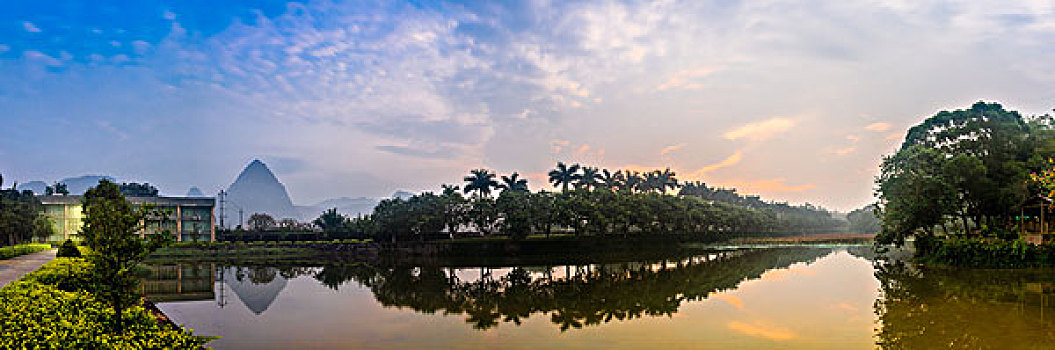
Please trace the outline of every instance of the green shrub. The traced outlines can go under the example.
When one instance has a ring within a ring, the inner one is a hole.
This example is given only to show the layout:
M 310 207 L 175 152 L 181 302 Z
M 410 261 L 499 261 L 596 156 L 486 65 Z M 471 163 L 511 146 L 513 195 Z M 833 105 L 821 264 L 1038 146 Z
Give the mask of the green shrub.
M 1034 245 L 1021 240 L 1007 240 L 991 238 L 963 238 L 955 237 L 942 240 L 935 240 L 927 243 L 927 247 L 921 250 L 917 243 L 917 253 L 921 261 L 962 267 L 1017 268 L 1055 266 L 1055 245 L 1050 243 L 1042 245 Z
M 97 300 L 90 291 L 91 284 L 90 263 L 78 258 L 58 258 L 0 290 L 0 329 L 4 330 L 0 341 L 0 349 L 65 348 L 76 349 L 199 349 L 209 339 L 192 335 L 189 331 L 159 323 L 149 312 L 138 306 L 125 310 L 123 319 L 126 325 L 126 332 L 119 335 L 111 334 L 113 311 L 108 305 Z
M 51 244 L 22 244 L 6 247 L 0 247 L 0 260 L 4 260 L 23 255 L 30 254 L 51 249 Z
M 56 257 L 65 257 L 76 258 L 81 257 L 81 254 L 75 243 L 68 239 L 59 247 Z

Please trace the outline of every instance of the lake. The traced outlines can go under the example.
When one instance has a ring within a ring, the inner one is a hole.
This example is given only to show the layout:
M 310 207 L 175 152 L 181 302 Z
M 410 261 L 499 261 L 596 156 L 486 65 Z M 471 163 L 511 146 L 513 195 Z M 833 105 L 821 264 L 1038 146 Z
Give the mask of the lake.
M 154 266 L 142 288 L 169 317 L 201 334 L 222 336 L 209 344 L 217 349 L 480 348 L 525 349 L 552 348 L 666 349 L 731 348 L 754 349 L 804 349 L 1051 348 L 1055 342 L 1055 270 L 969 270 L 926 268 L 902 264 L 874 264 L 868 247 L 761 247 L 705 251 L 666 260 L 614 261 L 583 265 L 525 266 L 369 266 L 360 264 L 301 266 L 196 264 Z

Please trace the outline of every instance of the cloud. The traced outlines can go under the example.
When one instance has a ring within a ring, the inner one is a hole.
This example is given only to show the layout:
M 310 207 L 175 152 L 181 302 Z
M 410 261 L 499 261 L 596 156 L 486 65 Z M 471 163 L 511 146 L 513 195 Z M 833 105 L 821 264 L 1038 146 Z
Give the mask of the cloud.
M 40 30 L 36 25 L 31 22 L 27 21 L 23 21 L 22 25 L 24 30 L 27 32 L 33 33 L 37 33 L 41 32 L 41 28 Z
M 750 324 L 734 321 L 727 324 L 728 329 L 735 331 L 748 336 L 759 337 L 777 341 L 784 341 L 793 339 L 797 337 L 795 333 L 785 328 L 775 326 L 765 322 L 757 321 Z
M 551 153 L 553 154 L 557 154 L 563 151 L 564 148 L 570 145 L 570 141 L 566 140 L 552 140 L 550 143 L 551 149 Z
M 743 181 L 734 181 L 734 187 L 739 189 L 742 193 L 764 193 L 787 192 L 799 192 L 817 188 L 817 186 L 813 184 L 793 185 L 787 185 L 785 178 L 776 178 L 772 179 L 755 180 Z
M 386 152 L 402 155 L 428 159 L 451 159 L 457 156 L 455 151 L 449 148 L 423 149 L 406 146 L 386 145 L 381 145 L 374 147 L 377 149 Z
M 851 146 L 847 147 L 834 150 L 833 153 L 839 156 L 842 156 L 850 154 L 856 151 L 858 147 L 854 146 Z
M 116 136 L 122 140 L 126 140 L 130 137 L 128 134 L 111 125 L 111 123 L 107 121 L 97 121 L 96 124 L 100 129 Z
M 23 56 L 28 60 L 33 61 L 40 62 L 48 66 L 57 67 L 62 66 L 63 62 L 58 59 L 45 54 L 39 51 L 31 50 L 23 52 Z
M 730 140 L 747 139 L 753 141 L 760 141 L 765 140 L 775 135 L 786 131 L 793 127 L 795 123 L 792 119 L 781 117 L 776 117 L 764 121 L 749 123 L 728 131 L 723 134 L 724 138 Z
M 891 128 L 891 124 L 886 122 L 875 122 L 864 127 L 865 130 L 876 132 L 884 132 L 890 129 Z
M 700 68 L 679 71 L 670 76 L 667 81 L 660 84 L 654 88 L 658 91 L 665 91 L 671 89 L 683 89 L 687 90 L 694 89 L 700 89 L 705 86 L 698 80 L 708 76 L 722 69 L 722 67 L 716 67 L 712 68 L 704 67 Z
M 687 174 L 686 178 L 700 179 L 708 173 L 716 170 L 733 166 L 740 163 L 743 158 L 743 154 L 742 151 L 736 151 L 735 153 L 716 163 L 705 166 Z
M 678 151 L 684 148 L 687 144 L 685 143 L 679 143 L 679 144 L 668 146 L 661 149 L 660 154 L 662 156 L 667 156 L 674 152 Z
M 743 300 L 737 297 L 729 295 L 722 294 L 719 294 L 712 297 L 716 299 L 722 300 L 733 306 L 738 309 L 744 309 L 744 304 Z

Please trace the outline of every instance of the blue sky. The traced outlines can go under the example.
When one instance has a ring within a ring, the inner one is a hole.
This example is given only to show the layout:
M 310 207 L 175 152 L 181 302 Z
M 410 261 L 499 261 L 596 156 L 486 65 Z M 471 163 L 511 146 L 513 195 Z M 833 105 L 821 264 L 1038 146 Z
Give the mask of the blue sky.
M 997 101 L 1029 115 L 1050 112 L 1055 94 L 1055 15 L 1050 1 L 929 2 L 925 1 L 725 1 L 320 2 L 106 1 L 16 2 L 0 13 L 0 170 L 8 181 L 53 180 L 83 174 L 108 174 L 127 181 L 150 181 L 169 194 L 181 194 L 194 185 L 211 194 L 228 184 L 254 157 L 266 161 L 288 187 L 295 202 L 305 204 L 339 196 L 385 196 L 398 189 L 427 190 L 458 181 L 468 169 L 478 167 L 526 174 L 534 188 L 544 185 L 543 175 L 558 159 L 611 168 L 672 168 L 685 178 L 797 203 L 808 201 L 844 211 L 868 203 L 880 156 L 893 151 L 905 129 L 941 109 L 964 108 L 977 100 Z

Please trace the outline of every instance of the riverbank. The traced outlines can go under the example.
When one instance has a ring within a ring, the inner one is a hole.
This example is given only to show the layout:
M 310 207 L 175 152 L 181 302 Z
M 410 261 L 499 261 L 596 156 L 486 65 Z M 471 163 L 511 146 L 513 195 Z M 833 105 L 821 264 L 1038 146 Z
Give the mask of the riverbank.
M 395 242 L 354 241 L 350 240 L 306 242 L 216 242 L 184 243 L 162 249 L 151 256 L 151 263 L 210 262 L 329 262 L 333 261 L 396 264 L 488 265 L 531 264 L 557 261 L 568 264 L 582 263 L 589 261 L 617 261 L 644 255 L 659 258 L 672 255 L 684 255 L 712 249 L 716 244 L 732 242 L 781 243 L 797 242 L 803 244 L 830 243 L 870 243 L 871 235 L 836 233 L 809 234 L 797 233 L 750 232 L 746 233 L 713 233 L 638 235 L 603 235 L 577 236 L 572 234 L 534 235 L 517 240 L 502 236 L 463 238 L 447 240 Z

